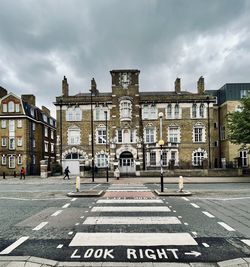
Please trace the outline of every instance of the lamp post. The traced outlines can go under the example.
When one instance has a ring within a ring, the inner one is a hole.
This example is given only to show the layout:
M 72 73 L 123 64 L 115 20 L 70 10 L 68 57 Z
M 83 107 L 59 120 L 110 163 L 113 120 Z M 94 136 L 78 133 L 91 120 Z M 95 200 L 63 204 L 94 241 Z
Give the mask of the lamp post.
M 160 139 L 158 143 L 160 147 L 160 175 L 161 191 L 162 192 L 164 192 L 164 188 L 163 175 L 163 154 L 162 147 L 164 144 L 164 140 L 162 138 L 162 124 L 163 114 L 161 111 L 158 115 L 160 120 Z
M 211 148 L 210 133 L 210 118 L 209 103 L 210 105 L 209 101 L 209 97 L 207 97 L 207 102 L 208 108 L 207 106 L 208 118 L 208 167 L 210 170 L 211 166 Z
M 108 166 L 108 152 L 107 154 L 108 148 L 108 141 L 107 143 L 108 139 L 108 134 L 107 119 L 107 111 L 104 111 L 105 115 L 105 119 L 106 131 L 106 179 L 108 183 L 109 181 Z
M 91 167 L 92 171 L 92 181 L 93 183 L 95 178 L 94 171 L 94 142 L 93 125 L 93 108 L 92 93 L 93 95 L 92 80 L 91 83 L 90 96 L 91 108 L 91 140 L 92 156 L 91 163 L 92 169 Z
M 60 163 L 62 167 L 62 102 L 63 102 L 61 98 L 60 101 Z M 61 166 L 61 174 L 63 174 L 63 170 Z

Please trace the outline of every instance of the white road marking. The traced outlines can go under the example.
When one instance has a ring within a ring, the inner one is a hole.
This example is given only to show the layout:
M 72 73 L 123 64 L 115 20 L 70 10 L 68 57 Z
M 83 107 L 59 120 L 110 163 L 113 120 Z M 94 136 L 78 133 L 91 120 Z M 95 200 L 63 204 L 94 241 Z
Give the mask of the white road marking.
M 37 231 L 41 229 L 46 225 L 49 223 L 47 222 L 42 222 L 34 228 L 31 230 L 33 230 Z
M 176 213 L 176 210 L 173 210 L 174 213 Z
M 46 200 L 44 201 L 51 200 L 53 201 L 58 200 L 64 200 L 69 198 L 43 198 L 37 199 L 21 198 L 5 197 L 0 197 L 0 199 L 16 200 L 25 201 L 41 201 Z
M 191 233 L 195 236 L 197 236 L 197 232 L 193 232 Z
M 146 206 L 142 207 L 136 206 L 123 206 L 119 207 L 115 206 L 116 207 L 113 206 L 109 207 L 93 207 L 91 210 L 91 212 L 168 212 L 171 210 L 167 207 L 163 206 Z
M 63 210 L 59 210 L 55 212 L 50 216 L 56 216 L 60 214 Z
M 164 202 L 160 199 L 136 199 L 138 200 L 134 199 L 102 199 L 97 201 L 98 204 L 107 203 L 139 203 L 137 204 L 144 203 L 162 203 Z
M 211 247 L 206 243 L 202 243 L 203 246 L 206 247 Z
M 73 202 L 77 200 L 77 198 L 72 198 L 71 202 L 72 201 Z
M 190 225 L 188 223 L 184 222 L 184 225 Z
M 67 233 L 69 234 L 67 235 L 72 235 L 73 233 L 73 231 L 71 231 Z
M 66 208 L 70 206 L 71 203 L 68 203 L 63 206 L 62 207 L 62 208 Z
M 80 224 L 79 223 L 75 223 L 76 226 Z
M 194 203 L 190 203 L 193 207 L 197 208 L 201 208 L 196 204 Z
M 227 230 L 230 231 L 235 231 L 235 229 L 234 229 L 227 224 L 223 222 L 218 222 L 218 224 L 219 224 Z
M 212 200 L 225 201 L 240 200 L 249 199 L 250 197 L 241 197 L 237 198 L 194 198 L 196 199 L 200 199 L 205 200 L 203 199 L 208 200 Z
M 182 197 L 182 199 L 184 199 L 186 201 L 191 201 L 186 197 Z
M 210 218 L 215 218 L 215 216 L 208 212 L 204 211 L 201 212 Z
M 192 236 L 188 233 L 126 233 L 120 232 L 122 233 L 115 233 L 108 232 L 104 233 L 76 233 L 69 246 L 112 246 L 141 246 L 143 243 L 143 246 L 157 246 L 164 245 L 162 246 L 175 245 L 198 245 Z
M 182 218 L 182 216 L 178 216 L 178 218 Z
M 85 217 L 83 216 L 79 217 L 82 219 Z
M 101 185 L 102 184 L 98 184 L 94 186 L 89 189 L 90 190 L 92 190 L 97 187 Z
M 29 236 L 24 236 L 20 238 L 9 246 L 0 252 L 0 255 L 5 255 L 10 253 L 11 252 L 20 245 L 28 239 L 29 239 Z
M 147 189 L 109 189 L 105 191 L 108 192 L 144 192 L 148 191 L 146 192 L 150 191 L 151 193 L 151 190 Z
M 105 224 L 109 225 L 114 224 L 150 224 L 148 225 L 155 224 L 181 224 L 180 220 L 178 218 L 169 216 L 171 217 L 164 216 L 166 217 L 154 216 L 145 216 L 141 217 L 135 216 L 126 216 L 120 217 L 121 216 L 110 217 L 107 216 L 103 217 L 89 217 L 82 223 L 85 224 L 92 225 Z
M 60 249 L 63 247 L 63 244 L 60 244 L 56 247 Z
M 241 241 L 247 245 L 250 246 L 250 239 L 242 239 Z

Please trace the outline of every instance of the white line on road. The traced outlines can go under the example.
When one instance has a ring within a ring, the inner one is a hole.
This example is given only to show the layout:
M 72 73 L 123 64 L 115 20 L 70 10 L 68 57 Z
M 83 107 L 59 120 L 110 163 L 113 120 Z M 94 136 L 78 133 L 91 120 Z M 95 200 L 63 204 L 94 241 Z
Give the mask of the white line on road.
M 182 197 L 182 199 L 184 199 L 186 201 L 191 201 L 186 197 Z
M 37 231 L 41 229 L 47 224 L 49 223 L 47 222 L 41 222 L 39 225 L 32 229 L 33 230 Z
M 0 197 L 0 199 L 14 200 L 27 201 L 45 201 L 49 200 L 47 201 L 52 200 L 52 201 L 59 200 L 64 200 L 69 198 L 43 198 L 37 199 L 21 198 L 5 197 Z
M 132 199 L 102 199 L 97 201 L 98 204 L 107 203 L 139 203 L 137 204 L 142 203 L 162 203 L 164 202 L 160 199 L 136 199 L 138 200 Z
M 72 201 L 73 202 L 77 200 L 77 198 L 72 198 L 71 202 Z
M 241 241 L 247 245 L 250 246 L 250 239 L 242 239 Z
M 50 216 L 56 216 L 60 214 L 63 210 L 59 210 L 55 212 Z
M 98 184 L 94 186 L 89 189 L 90 190 L 92 190 L 97 187 L 101 185 L 102 184 Z
M 203 246 L 206 247 L 211 247 L 206 243 L 202 243 Z
M 56 247 L 60 249 L 63 247 L 63 244 L 60 244 Z
M 195 236 L 197 236 L 197 232 L 193 232 L 191 233 Z
M 113 225 L 122 224 L 146 224 L 150 225 L 155 224 L 181 224 L 180 220 L 178 218 L 169 216 L 144 216 L 140 217 L 136 216 L 129 216 L 123 217 L 117 216 L 113 217 L 104 216 L 106 217 L 102 217 L 98 216 L 100 217 L 88 217 L 83 223 L 83 224 L 94 225 L 105 224 L 110 225 L 115 224 Z
M 194 203 L 190 203 L 193 207 L 197 208 L 201 208 L 196 204 Z
M 79 223 L 75 223 L 76 226 L 80 224 Z
M 168 212 L 171 210 L 167 207 L 163 206 L 145 206 L 141 207 L 137 206 L 123 206 L 119 207 L 115 206 L 116 207 L 112 206 L 108 207 L 93 207 L 91 210 L 91 212 Z
M 70 206 L 71 203 L 67 203 L 63 206 L 62 207 L 62 208 L 66 208 Z
M 234 229 L 227 224 L 223 222 L 218 222 L 218 224 L 219 224 L 227 230 L 230 231 L 235 231 L 235 229 Z
M 106 190 L 106 192 L 148 192 L 152 190 L 146 189 L 113 189 L 115 190 L 111 189 L 107 189 L 109 190 Z
M 184 225 L 190 225 L 188 223 L 184 222 Z
M 143 243 L 143 246 L 157 246 L 164 245 L 162 246 L 175 245 L 198 245 L 192 236 L 188 233 L 122 233 L 124 232 L 118 233 L 113 233 L 109 232 L 103 233 L 81 233 L 76 233 L 69 246 L 126 246 L 141 246 Z
M 208 212 L 204 211 L 202 211 L 203 214 L 210 218 L 215 218 L 215 216 Z
M 67 235 L 72 235 L 73 233 L 73 231 L 71 231 L 67 233 L 69 234 Z
M 85 217 L 83 216 L 79 217 L 82 219 Z
M 195 199 L 208 200 L 212 200 L 225 201 L 240 200 L 246 199 L 250 199 L 250 197 L 241 197 L 237 198 L 193 198 Z
M 10 253 L 11 252 L 20 245 L 28 239 L 29 239 L 29 236 L 24 236 L 20 238 L 9 246 L 0 252 L 0 255 L 5 255 Z

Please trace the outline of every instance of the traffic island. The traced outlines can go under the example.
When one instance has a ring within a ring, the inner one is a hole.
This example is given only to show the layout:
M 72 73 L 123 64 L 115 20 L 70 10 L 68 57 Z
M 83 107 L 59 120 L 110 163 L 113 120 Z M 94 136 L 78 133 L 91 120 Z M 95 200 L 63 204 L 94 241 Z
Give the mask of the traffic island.
M 85 190 L 87 191 L 71 192 L 66 195 L 69 197 L 100 197 L 104 192 L 104 190 Z
M 157 194 L 159 196 L 191 196 L 192 194 L 191 192 L 187 191 L 181 191 L 167 190 L 162 192 L 158 190 L 154 190 L 155 194 Z

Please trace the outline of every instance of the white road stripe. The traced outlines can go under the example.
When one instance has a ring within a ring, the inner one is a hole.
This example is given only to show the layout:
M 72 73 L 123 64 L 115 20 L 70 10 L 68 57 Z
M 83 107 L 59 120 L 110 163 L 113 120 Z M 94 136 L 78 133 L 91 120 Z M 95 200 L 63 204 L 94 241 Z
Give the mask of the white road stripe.
M 73 233 L 73 231 L 71 231 L 67 233 L 69 234 L 67 235 L 72 235 Z
M 151 193 L 151 190 L 147 189 L 109 189 L 105 191 L 108 192 L 148 192 L 150 191 Z
M 59 210 L 55 212 L 50 216 L 56 216 L 60 214 L 63 210 Z
M 181 224 L 180 220 L 178 218 L 169 216 L 171 217 L 164 216 L 166 217 L 154 216 L 155 217 L 149 216 L 138 217 L 132 216 L 121 217 L 119 216 L 110 217 L 104 216 L 106 217 L 88 217 L 83 223 L 83 224 L 94 225 L 105 224 L 109 225 L 113 224 L 117 225 L 118 224 L 150 224 L 148 225 L 155 224 Z
M 190 201 L 188 198 L 184 197 L 181 198 L 184 199 L 186 201 Z
M 215 218 L 215 216 L 208 212 L 204 211 L 202 211 L 203 214 L 210 218 Z
M 197 236 L 197 232 L 193 232 L 191 233 L 195 236 Z
M 190 203 L 193 207 L 197 208 L 201 208 L 196 204 L 194 203 Z
M 235 229 L 234 229 L 225 223 L 223 222 L 218 222 L 218 224 L 219 224 L 227 230 L 230 231 L 235 231 Z
M 177 246 L 178 245 L 198 245 L 192 236 L 188 233 L 126 233 L 120 232 L 122 233 L 115 233 L 108 232 L 104 233 L 76 233 L 69 246 L 125 246 L 141 246 L 143 243 L 143 246 L 158 246 L 162 245 L 164 246 L 173 245 Z
M 49 223 L 47 222 L 41 222 L 39 225 L 32 229 L 33 230 L 37 231 L 41 229 L 47 224 Z
M 77 200 L 77 198 L 72 198 L 71 202 L 72 201 L 73 202 Z
M 61 249 L 63 246 L 63 244 L 60 244 L 56 247 L 59 248 Z
M 93 207 L 91 210 L 91 212 L 168 212 L 171 210 L 167 207 L 163 206 L 146 206 L 142 207 L 136 206 L 124 206 L 118 207 L 110 206 L 108 207 Z
M 71 203 L 68 203 L 63 206 L 62 207 L 62 208 L 66 208 L 70 206 Z
M 0 252 L 0 255 L 5 255 L 10 253 L 11 252 L 20 245 L 28 239 L 29 239 L 29 236 L 24 236 L 20 238 L 9 246 Z
M 242 239 L 241 241 L 247 245 L 250 246 L 250 239 Z
M 202 243 L 203 246 L 206 247 L 211 247 L 206 243 Z
M 190 225 L 188 223 L 184 222 L 184 225 Z
M 139 203 L 137 204 L 142 203 L 162 203 L 164 202 L 160 199 L 136 199 L 138 200 L 134 199 L 102 199 L 97 201 L 98 205 L 100 203 Z

